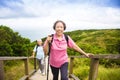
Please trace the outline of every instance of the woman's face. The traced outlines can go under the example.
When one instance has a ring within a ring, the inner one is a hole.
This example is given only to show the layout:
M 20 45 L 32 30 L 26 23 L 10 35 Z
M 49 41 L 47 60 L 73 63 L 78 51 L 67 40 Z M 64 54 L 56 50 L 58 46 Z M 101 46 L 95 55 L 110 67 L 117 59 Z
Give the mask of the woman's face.
M 62 35 L 64 31 L 64 27 L 63 23 L 59 22 L 58 22 L 55 27 L 56 34 L 60 36 L 61 35 Z

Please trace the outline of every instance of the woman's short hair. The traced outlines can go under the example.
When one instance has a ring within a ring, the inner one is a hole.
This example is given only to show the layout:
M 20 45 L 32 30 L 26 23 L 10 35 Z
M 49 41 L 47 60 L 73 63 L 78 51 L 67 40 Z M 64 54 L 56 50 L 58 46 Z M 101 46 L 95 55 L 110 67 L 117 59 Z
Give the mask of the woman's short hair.
M 58 20 L 54 23 L 53 28 L 55 30 L 56 25 L 59 21 L 60 22 L 63 24 L 64 28 L 64 31 L 66 29 L 66 25 L 62 20 Z

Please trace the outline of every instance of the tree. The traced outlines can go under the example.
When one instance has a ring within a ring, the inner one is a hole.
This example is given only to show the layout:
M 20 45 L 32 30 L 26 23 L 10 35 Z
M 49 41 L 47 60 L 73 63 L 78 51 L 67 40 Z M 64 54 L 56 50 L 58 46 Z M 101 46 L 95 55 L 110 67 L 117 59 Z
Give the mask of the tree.
M 28 56 L 31 51 L 30 50 L 30 46 L 31 48 L 30 44 L 30 40 L 26 38 L 22 37 L 21 38 L 21 34 L 20 36 L 18 32 L 15 32 L 10 28 L 6 26 L 1 25 L 0 28 L 0 56 Z

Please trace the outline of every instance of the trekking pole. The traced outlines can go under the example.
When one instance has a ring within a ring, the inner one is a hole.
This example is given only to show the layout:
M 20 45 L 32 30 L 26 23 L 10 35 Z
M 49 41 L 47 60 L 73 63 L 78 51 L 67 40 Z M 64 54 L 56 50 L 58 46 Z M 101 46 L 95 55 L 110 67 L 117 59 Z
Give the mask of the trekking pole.
M 48 57 L 48 61 L 47 70 L 47 80 L 48 80 L 49 74 L 49 65 L 50 53 L 51 43 L 47 44 L 49 45 Z
M 47 80 L 48 80 L 49 74 L 49 57 L 48 55 L 48 60 L 47 71 Z

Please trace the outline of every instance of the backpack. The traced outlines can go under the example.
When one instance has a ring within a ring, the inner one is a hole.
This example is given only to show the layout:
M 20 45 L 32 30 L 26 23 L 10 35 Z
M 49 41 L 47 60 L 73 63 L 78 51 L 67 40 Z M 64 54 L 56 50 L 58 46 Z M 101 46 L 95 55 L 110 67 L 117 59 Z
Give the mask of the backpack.
M 52 39 L 50 44 L 49 42 L 49 48 L 48 55 L 49 55 L 51 47 L 51 45 L 53 41 L 53 34 L 51 35 Z M 68 35 L 64 34 L 65 39 L 67 43 L 68 46 L 68 39 L 69 41 Z

